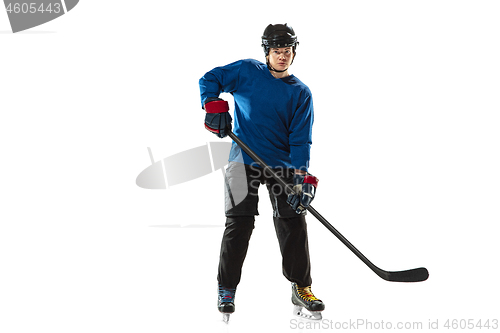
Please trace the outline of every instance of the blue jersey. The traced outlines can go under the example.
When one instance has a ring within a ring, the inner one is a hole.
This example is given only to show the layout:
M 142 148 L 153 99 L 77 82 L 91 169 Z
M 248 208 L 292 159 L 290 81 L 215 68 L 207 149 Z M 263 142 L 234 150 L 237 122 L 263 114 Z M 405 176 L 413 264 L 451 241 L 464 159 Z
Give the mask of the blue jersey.
M 272 168 L 283 167 L 308 171 L 310 155 L 310 146 L 312 142 L 313 109 L 312 96 L 309 88 L 293 75 L 277 80 L 270 72 L 267 65 L 252 59 L 238 61 L 222 67 L 218 67 L 206 73 L 199 81 L 202 105 L 208 97 L 218 97 L 221 92 L 231 93 L 234 98 L 234 125 L 233 132 Z M 229 161 L 238 161 L 242 155 L 244 164 L 252 164 L 253 160 L 233 142 L 230 154 Z

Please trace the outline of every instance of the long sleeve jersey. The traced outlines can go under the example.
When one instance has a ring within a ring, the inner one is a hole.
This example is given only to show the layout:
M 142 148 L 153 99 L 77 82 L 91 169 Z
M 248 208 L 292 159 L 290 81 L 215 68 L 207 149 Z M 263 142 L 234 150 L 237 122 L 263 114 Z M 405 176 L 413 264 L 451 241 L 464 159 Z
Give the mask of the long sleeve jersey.
M 223 92 L 231 93 L 234 98 L 234 125 L 233 132 L 272 168 L 283 167 L 308 171 L 310 155 L 310 146 L 312 142 L 313 109 L 312 96 L 308 87 L 293 75 L 277 80 L 270 72 L 266 65 L 253 59 L 247 59 L 234 62 L 225 66 L 215 68 L 205 74 L 199 81 L 202 106 L 207 98 L 218 97 Z M 245 164 L 252 164 L 253 160 L 233 142 L 228 161 L 241 161 L 241 156 Z

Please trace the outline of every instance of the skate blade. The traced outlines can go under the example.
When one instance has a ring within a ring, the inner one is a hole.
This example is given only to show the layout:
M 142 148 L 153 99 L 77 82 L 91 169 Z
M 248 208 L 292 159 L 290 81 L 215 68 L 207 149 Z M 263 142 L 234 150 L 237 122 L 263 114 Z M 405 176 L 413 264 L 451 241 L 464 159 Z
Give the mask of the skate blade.
M 294 305 L 293 314 L 293 315 L 303 319 L 312 320 L 316 320 L 314 321 L 321 320 L 322 316 L 321 312 L 317 311 L 309 311 L 302 307 L 303 306 Z M 306 312 L 303 311 L 308 311 Z
M 229 323 L 230 315 L 230 313 L 223 313 L 223 322 L 227 324 Z

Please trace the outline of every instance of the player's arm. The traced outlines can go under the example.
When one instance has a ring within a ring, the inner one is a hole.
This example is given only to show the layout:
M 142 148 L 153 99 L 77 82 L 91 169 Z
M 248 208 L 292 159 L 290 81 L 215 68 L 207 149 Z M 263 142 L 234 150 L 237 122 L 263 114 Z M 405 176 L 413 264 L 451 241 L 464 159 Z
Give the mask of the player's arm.
M 205 120 L 205 128 L 221 138 L 225 137 L 232 128 L 232 119 L 229 113 L 229 107 L 227 102 L 218 97 L 223 92 L 231 93 L 237 90 L 239 71 L 242 61 L 237 62 L 221 67 L 217 67 L 206 73 L 199 81 L 200 93 L 202 104 L 202 108 L 206 111 Z
M 318 184 L 318 179 L 314 176 L 308 173 L 310 154 L 310 146 L 312 142 L 313 106 L 312 101 L 312 97 L 309 90 L 305 90 L 302 95 L 303 99 L 295 114 L 291 124 L 289 141 L 292 164 L 295 169 L 293 180 L 293 187 L 294 193 L 288 196 L 287 201 L 298 214 L 299 214 L 308 207 L 314 198 Z

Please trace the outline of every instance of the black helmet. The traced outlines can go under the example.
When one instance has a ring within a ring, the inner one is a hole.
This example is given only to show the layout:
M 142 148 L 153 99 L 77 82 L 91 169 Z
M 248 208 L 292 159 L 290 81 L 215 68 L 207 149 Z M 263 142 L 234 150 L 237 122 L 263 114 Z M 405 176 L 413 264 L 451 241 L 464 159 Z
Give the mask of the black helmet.
M 295 48 L 299 43 L 292 27 L 288 26 L 285 22 L 285 24 L 277 24 L 275 25 L 269 24 L 265 30 L 262 37 L 262 44 L 266 57 L 269 53 L 269 48 L 275 48 L 292 47 L 294 55 L 295 53 Z

